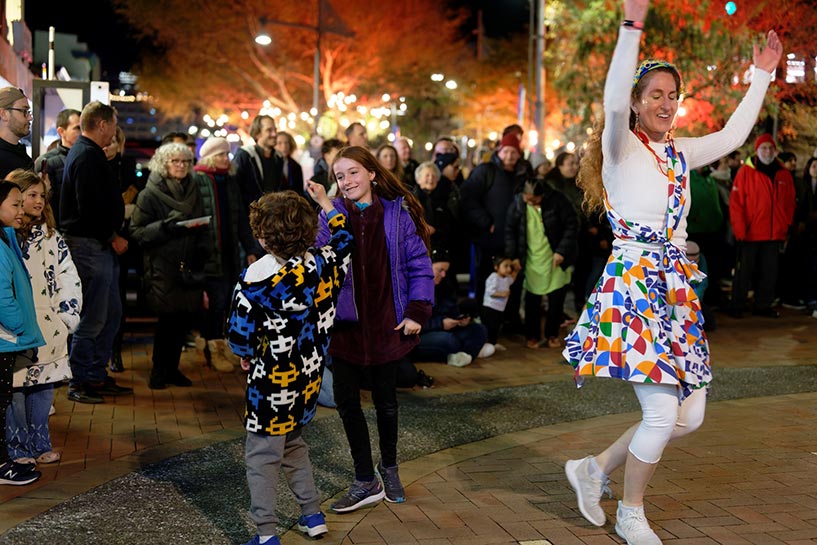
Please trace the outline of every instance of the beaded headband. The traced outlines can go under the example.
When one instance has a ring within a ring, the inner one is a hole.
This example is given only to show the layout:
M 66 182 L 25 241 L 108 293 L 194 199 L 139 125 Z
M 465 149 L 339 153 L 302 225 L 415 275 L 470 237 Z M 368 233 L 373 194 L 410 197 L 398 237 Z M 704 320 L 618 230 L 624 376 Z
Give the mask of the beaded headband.
M 660 68 L 664 68 L 672 70 L 678 77 L 680 84 L 678 91 L 679 96 L 684 93 L 684 85 L 679 71 L 675 65 L 666 61 L 655 59 L 645 59 L 638 67 L 635 72 L 633 79 L 632 87 L 635 88 L 639 81 L 650 71 Z

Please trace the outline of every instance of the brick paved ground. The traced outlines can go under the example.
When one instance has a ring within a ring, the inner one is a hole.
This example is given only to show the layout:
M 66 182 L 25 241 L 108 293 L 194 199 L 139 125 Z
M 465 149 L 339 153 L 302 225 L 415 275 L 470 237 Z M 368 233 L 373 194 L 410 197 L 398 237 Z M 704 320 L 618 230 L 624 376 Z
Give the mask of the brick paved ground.
M 580 521 L 574 510 L 560 468 L 565 459 L 582 455 L 612 436 L 634 418 L 631 414 L 568 424 L 490 439 L 402 464 L 401 470 L 413 499 L 407 505 L 387 506 L 331 520 L 333 533 L 325 542 L 362 543 L 375 536 L 382 543 L 511 543 L 549 539 L 553 543 L 615 543 L 617 539 Z M 662 537 L 677 536 L 671 543 L 814 543 L 815 515 L 792 518 L 805 511 L 816 513 L 813 452 L 817 447 L 812 433 L 815 399 L 806 395 L 751 401 L 724 402 L 711 406 L 705 427 L 685 443 L 687 450 L 706 464 L 679 484 L 673 457 L 682 451 L 672 449 L 654 483 L 663 493 L 651 497 L 650 517 L 663 525 Z M 134 396 L 106 399 L 106 404 L 93 406 L 68 402 L 65 388 L 58 389 L 51 425 L 54 447 L 64 455 L 61 463 L 42 467 L 43 479 L 28 487 L 0 487 L 0 533 L 67 499 L 158 460 L 243 434 L 240 424 L 244 379 L 240 373 L 222 374 L 203 368 L 201 355 L 190 351 L 183 356 L 182 369 L 194 380 L 194 388 L 151 391 L 146 386 L 149 364 L 150 338 L 131 333 L 125 356 L 126 371 L 116 379 L 135 388 Z M 788 310 L 780 320 L 731 320 L 720 316 L 721 328 L 710 336 L 715 367 L 793 366 L 817 363 L 817 321 Z M 525 350 L 520 342 L 508 341 L 509 351 L 460 369 L 434 364 L 419 365 L 437 379 L 437 388 L 411 393 L 421 397 L 569 379 L 571 373 L 554 350 Z M 520 463 L 520 474 L 530 476 L 509 487 L 491 489 L 490 477 L 500 484 L 499 471 L 513 463 Z M 486 504 L 501 502 L 511 518 L 497 523 L 479 511 Z M 427 508 L 441 498 L 461 505 L 463 512 Z M 748 424 L 779 413 L 783 415 L 756 433 Z M 399 517 L 395 524 L 371 524 L 378 517 Z M 475 469 L 482 464 L 488 468 L 506 455 L 511 456 L 492 471 Z M 447 527 L 453 536 L 439 538 L 438 529 Z M 677 498 L 681 486 L 689 488 L 688 497 Z M 767 477 L 761 480 L 747 478 L 754 471 Z M 538 517 L 531 522 L 520 520 L 535 511 Z M 286 535 L 287 543 L 300 543 L 298 536 Z M 758 409 L 759 413 L 740 413 L 740 407 Z M 488 534 L 475 539 L 473 528 Z M 389 527 L 388 540 L 382 538 L 383 527 Z M 703 449 L 713 450 L 715 456 L 703 456 Z M 810 464 L 811 473 L 800 471 L 804 464 Z M 613 502 L 604 505 L 613 514 Z M 320 408 L 318 416 L 332 413 Z
M 639 416 L 631 413 L 529 430 L 454 448 L 401 465 L 409 501 L 404 504 L 382 504 L 347 515 L 331 515 L 328 520 L 331 532 L 322 544 L 405 544 L 438 545 L 507 544 L 596 545 L 622 543 L 613 530 L 616 501 L 604 499 L 603 506 L 608 514 L 608 524 L 601 529 L 588 524 L 577 511 L 574 495 L 563 475 L 564 460 L 581 457 L 610 442 Z M 647 514 L 665 545 L 757 545 L 817 543 L 817 393 L 711 403 L 705 424 L 698 432 L 680 440 L 668 449 L 647 493 Z M 304 544 L 308 541 L 293 530 L 282 539 L 284 545 Z M 612 489 L 617 498 L 622 492 L 622 472 L 612 475 Z

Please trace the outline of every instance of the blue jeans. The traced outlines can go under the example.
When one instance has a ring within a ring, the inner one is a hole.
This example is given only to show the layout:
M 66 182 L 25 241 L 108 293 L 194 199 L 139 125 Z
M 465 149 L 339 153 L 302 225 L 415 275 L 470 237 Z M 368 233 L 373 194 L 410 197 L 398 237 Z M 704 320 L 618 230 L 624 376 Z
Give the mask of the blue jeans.
M 43 453 L 51 451 L 52 447 L 48 425 L 48 416 L 53 400 L 54 384 L 44 384 L 28 387 L 15 389 L 12 398 L 12 402 L 6 413 L 6 427 L 5 432 L 9 456 L 13 459 L 28 457 L 35 458 Z
M 412 352 L 411 357 L 413 361 L 446 362 L 449 354 L 460 352 L 466 352 L 475 359 L 487 339 L 487 329 L 483 324 L 471 323 L 464 327 L 459 327 L 446 331 L 436 331 L 421 333 L 419 343 Z
M 99 384 L 107 378 L 106 367 L 111 355 L 115 336 L 120 326 L 122 306 L 119 294 L 119 260 L 110 246 L 95 239 L 79 237 L 65 237 L 82 284 L 83 302 L 79 325 L 72 338 L 70 350 L 70 364 L 73 377 L 70 382 L 71 387 L 90 384 Z

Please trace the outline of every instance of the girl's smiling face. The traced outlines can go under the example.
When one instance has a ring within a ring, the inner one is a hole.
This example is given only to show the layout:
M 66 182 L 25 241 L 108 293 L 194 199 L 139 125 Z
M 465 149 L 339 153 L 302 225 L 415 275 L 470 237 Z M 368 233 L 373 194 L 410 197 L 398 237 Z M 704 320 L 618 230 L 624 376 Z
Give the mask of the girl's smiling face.
M 39 219 L 42 215 L 46 202 L 46 196 L 44 184 L 40 183 L 31 186 L 22 193 L 23 201 L 22 205 L 25 216 L 29 220 Z
M 362 164 L 354 160 L 344 157 L 334 162 L 333 169 L 338 186 L 344 196 L 354 202 L 368 203 L 372 203 L 372 183 L 376 173 L 367 171 Z
M 0 222 L 3 226 L 18 229 L 22 227 L 24 214 L 23 207 L 23 199 L 22 194 L 18 188 L 12 188 L 5 200 L 0 205 Z

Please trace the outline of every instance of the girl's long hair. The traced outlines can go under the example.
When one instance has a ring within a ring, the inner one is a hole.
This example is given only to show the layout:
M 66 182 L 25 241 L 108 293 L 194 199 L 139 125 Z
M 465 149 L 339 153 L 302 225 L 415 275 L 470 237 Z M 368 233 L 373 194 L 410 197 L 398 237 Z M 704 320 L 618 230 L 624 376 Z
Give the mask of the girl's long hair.
M 330 169 L 332 180 L 337 183 L 334 171 L 334 165 L 339 160 L 345 158 L 355 161 L 362 165 L 365 170 L 376 173 L 371 191 L 379 197 L 392 201 L 398 197 L 402 197 L 408 209 L 409 214 L 415 225 L 417 234 L 421 237 L 426 247 L 430 252 L 430 234 L 424 218 L 422 206 L 416 198 L 402 182 L 392 173 L 384 168 L 372 153 L 363 147 L 355 146 L 341 148 L 336 156 Z
M 54 233 L 56 229 L 56 223 L 51 205 L 47 193 L 45 183 L 37 174 L 29 170 L 19 169 L 15 169 L 6 176 L 6 180 L 15 183 L 20 189 L 23 194 L 31 187 L 35 185 L 42 184 L 45 194 L 43 211 L 39 218 L 35 218 L 30 221 L 21 229 L 19 234 L 24 240 L 27 239 L 34 225 L 45 225 L 46 237 L 50 238 Z

